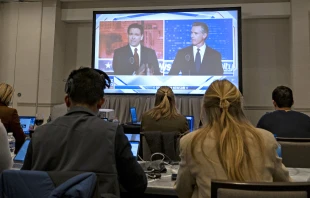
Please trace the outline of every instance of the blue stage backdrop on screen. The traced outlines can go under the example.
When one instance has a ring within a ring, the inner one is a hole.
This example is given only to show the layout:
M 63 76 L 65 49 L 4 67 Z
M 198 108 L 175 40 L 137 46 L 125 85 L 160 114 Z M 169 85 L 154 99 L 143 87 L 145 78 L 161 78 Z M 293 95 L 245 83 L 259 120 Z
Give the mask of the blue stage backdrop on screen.
M 209 29 L 209 33 L 206 42 L 207 45 L 221 53 L 222 57 L 222 60 L 233 60 L 233 46 L 232 39 L 233 41 L 232 26 L 232 19 L 206 19 L 202 20 L 196 19 L 194 20 L 165 20 L 165 36 L 164 34 L 165 42 L 165 55 L 164 60 L 174 60 L 175 57 L 179 49 L 187 47 L 191 45 L 191 30 L 193 22 L 201 22 L 206 23 Z

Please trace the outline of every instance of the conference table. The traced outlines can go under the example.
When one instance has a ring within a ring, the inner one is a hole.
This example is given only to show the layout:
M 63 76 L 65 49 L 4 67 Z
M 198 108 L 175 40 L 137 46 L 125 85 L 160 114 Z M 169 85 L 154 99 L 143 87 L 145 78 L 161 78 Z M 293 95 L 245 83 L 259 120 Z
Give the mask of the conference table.
M 148 185 L 147 189 L 145 193 L 147 194 L 160 195 L 167 195 L 172 197 L 177 195 L 176 194 L 174 187 L 175 181 L 171 181 L 171 175 L 172 173 L 176 173 L 178 169 L 178 166 L 171 166 L 167 167 L 166 165 L 167 172 L 166 173 L 162 173 L 162 175 L 160 179 L 148 179 Z M 310 182 L 310 168 L 287 168 L 291 177 L 292 178 L 294 182 Z

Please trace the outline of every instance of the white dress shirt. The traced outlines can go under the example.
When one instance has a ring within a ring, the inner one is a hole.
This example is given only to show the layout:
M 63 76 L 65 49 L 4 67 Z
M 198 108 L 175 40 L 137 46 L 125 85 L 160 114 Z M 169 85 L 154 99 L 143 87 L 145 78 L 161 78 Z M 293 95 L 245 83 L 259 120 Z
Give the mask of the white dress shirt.
M 199 54 L 200 52 L 201 62 L 202 62 L 206 48 L 206 44 L 205 44 L 198 49 L 200 49 Z M 194 63 L 195 61 L 196 55 L 198 47 L 197 46 L 193 46 L 193 51 Z
M 132 52 L 133 56 L 135 52 L 135 48 L 137 48 L 137 52 L 139 57 L 139 66 L 141 63 L 141 45 L 139 44 L 138 46 L 134 47 L 130 45 L 131 51 L 132 49 Z

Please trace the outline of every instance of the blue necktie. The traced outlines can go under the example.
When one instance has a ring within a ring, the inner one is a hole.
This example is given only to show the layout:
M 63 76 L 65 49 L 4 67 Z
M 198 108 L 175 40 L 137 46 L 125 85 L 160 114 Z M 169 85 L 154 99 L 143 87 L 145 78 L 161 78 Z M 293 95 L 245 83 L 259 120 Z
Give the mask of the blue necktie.
M 200 52 L 199 54 L 200 49 L 197 49 L 197 54 L 196 52 L 195 60 L 196 72 L 199 72 L 201 64 L 201 57 Z

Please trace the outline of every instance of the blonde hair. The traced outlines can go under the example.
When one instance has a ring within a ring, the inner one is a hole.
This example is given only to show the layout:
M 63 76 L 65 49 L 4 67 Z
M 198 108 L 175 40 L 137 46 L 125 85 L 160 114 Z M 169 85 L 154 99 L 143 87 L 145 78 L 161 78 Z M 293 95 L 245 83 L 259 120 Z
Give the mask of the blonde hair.
M 211 131 L 215 132 L 215 137 L 218 144 L 217 145 L 218 153 L 220 161 L 226 173 L 229 180 L 238 181 L 248 181 L 250 180 L 255 181 L 259 180 L 259 175 L 255 172 L 253 163 L 249 151 L 249 147 L 254 146 L 258 146 L 260 150 L 260 154 L 264 156 L 262 138 L 251 123 L 248 120 L 244 114 L 241 107 L 241 94 L 237 88 L 228 80 L 217 80 L 212 83 L 204 95 L 203 104 L 203 110 L 207 112 L 208 124 L 199 130 L 196 133 L 191 144 L 191 152 L 195 160 L 199 163 L 199 162 L 195 156 L 194 150 L 197 145 L 201 145 L 201 149 L 204 156 L 209 160 L 203 148 L 203 142 L 210 133 Z M 246 139 L 249 138 L 254 142 L 250 146 Z
M 10 102 L 13 95 L 13 87 L 5 83 L 0 83 L 0 102 L 8 106 Z
M 161 118 L 173 118 L 178 116 L 179 114 L 176 108 L 175 99 L 175 98 L 174 94 L 171 88 L 167 86 L 161 86 L 157 91 L 155 99 L 155 107 L 146 113 L 156 120 L 158 120 Z

